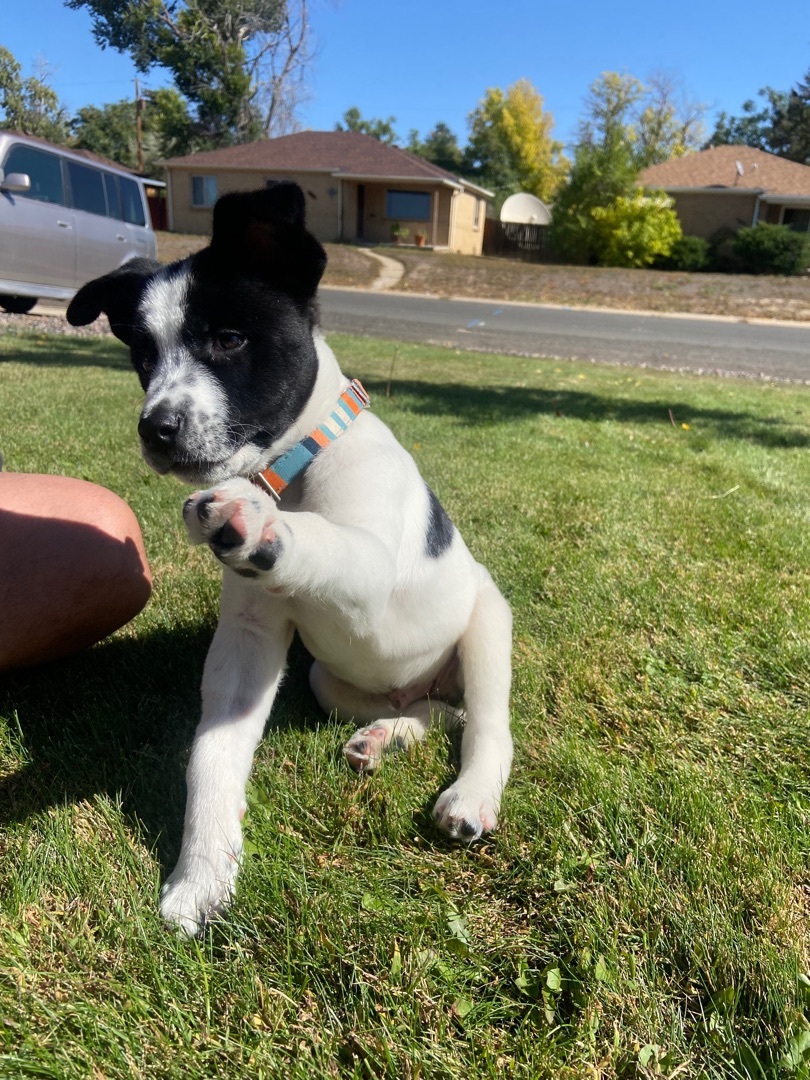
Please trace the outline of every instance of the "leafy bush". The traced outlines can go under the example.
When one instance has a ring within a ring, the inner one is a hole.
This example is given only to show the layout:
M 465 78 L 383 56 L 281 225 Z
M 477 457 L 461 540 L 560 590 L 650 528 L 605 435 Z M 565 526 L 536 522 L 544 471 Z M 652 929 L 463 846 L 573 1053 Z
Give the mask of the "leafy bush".
M 709 245 L 709 267 L 712 271 L 726 273 L 740 273 L 742 269 L 735 248 L 736 231 L 729 226 L 722 226 L 708 237 Z
M 550 239 L 553 252 L 563 262 L 594 264 L 599 261 L 600 235 L 593 213 L 596 208 L 608 206 L 619 197 L 632 195 L 638 170 L 633 158 L 630 142 L 614 137 L 603 145 L 580 145 L 576 150 L 574 163 L 567 182 L 555 197 Z
M 685 235 L 675 241 L 668 255 L 656 259 L 656 266 L 662 269 L 692 272 L 704 270 L 708 267 L 710 260 L 710 246 L 708 241 L 701 237 L 689 235 Z
M 734 240 L 734 251 L 743 272 L 758 274 L 768 274 L 795 275 L 803 272 L 810 262 L 810 242 L 807 234 L 796 232 L 783 225 L 763 224 L 740 229 Z
M 640 267 L 650 265 L 656 258 L 669 255 L 676 241 L 682 238 L 681 226 L 673 209 L 673 200 L 661 192 L 651 193 L 639 189 L 630 196 L 618 196 L 606 205 L 593 208 L 591 215 L 596 227 L 595 243 L 597 258 L 601 265 L 621 267 Z

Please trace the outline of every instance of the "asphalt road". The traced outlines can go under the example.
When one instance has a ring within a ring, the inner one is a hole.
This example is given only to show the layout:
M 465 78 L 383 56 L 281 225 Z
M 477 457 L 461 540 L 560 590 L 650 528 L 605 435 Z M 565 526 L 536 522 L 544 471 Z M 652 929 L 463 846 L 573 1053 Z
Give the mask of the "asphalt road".
M 327 288 L 319 293 L 324 330 L 509 354 L 581 359 L 669 369 L 810 382 L 810 324 L 758 323 L 700 317 L 654 315 L 467 300 L 447 300 L 393 293 Z

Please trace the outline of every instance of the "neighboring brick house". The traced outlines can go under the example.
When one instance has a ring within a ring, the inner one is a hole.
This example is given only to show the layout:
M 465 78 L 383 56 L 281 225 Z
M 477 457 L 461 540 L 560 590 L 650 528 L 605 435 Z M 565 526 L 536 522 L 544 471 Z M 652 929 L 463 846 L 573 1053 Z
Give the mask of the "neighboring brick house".
M 213 203 L 221 193 L 262 188 L 269 180 L 293 179 L 307 192 L 307 225 L 320 241 L 390 242 L 394 224 L 408 230 L 408 243 L 421 236 L 435 248 L 470 254 L 481 254 L 489 192 L 409 152 L 360 133 L 308 131 L 167 160 L 169 229 L 176 232 L 210 234 Z
M 638 178 L 645 187 L 663 190 L 672 197 L 684 234 L 709 238 L 721 230 L 734 230 L 761 222 L 787 225 L 799 231 L 810 231 L 810 167 L 750 147 L 724 145 L 685 155 L 648 168 Z

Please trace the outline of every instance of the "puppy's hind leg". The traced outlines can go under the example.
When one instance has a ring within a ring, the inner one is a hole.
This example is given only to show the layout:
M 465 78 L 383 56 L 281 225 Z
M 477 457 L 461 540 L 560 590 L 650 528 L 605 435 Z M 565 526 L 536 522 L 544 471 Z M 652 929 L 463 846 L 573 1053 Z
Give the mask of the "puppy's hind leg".
M 437 824 L 452 837 L 471 841 L 496 828 L 501 795 L 510 773 L 513 749 L 509 725 L 509 699 L 511 680 L 511 611 L 486 570 L 481 566 L 481 584 L 471 618 L 459 644 L 466 713 L 466 724 L 462 738 L 459 777 L 437 800 L 433 812 Z
M 424 739 L 431 723 L 441 723 L 453 710 L 442 702 L 425 698 L 409 704 L 404 712 L 397 710 L 385 695 L 365 692 L 354 687 L 328 672 L 320 663 L 314 662 L 310 671 L 310 685 L 322 709 L 328 713 L 336 712 L 340 720 L 355 719 L 364 725 L 344 744 L 343 751 L 349 764 L 358 772 L 369 772 L 378 767 L 384 753 L 405 749 Z

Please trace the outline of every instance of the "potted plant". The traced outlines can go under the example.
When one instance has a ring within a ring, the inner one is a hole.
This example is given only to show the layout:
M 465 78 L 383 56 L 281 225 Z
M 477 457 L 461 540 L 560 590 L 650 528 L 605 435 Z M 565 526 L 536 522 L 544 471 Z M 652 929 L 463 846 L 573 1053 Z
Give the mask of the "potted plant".
M 398 244 L 405 240 L 409 234 L 409 230 L 398 222 L 393 222 L 390 229 L 391 237 L 394 243 Z
M 415 244 L 419 247 L 424 247 L 427 239 L 427 231 L 423 226 L 417 229 L 414 235 Z

